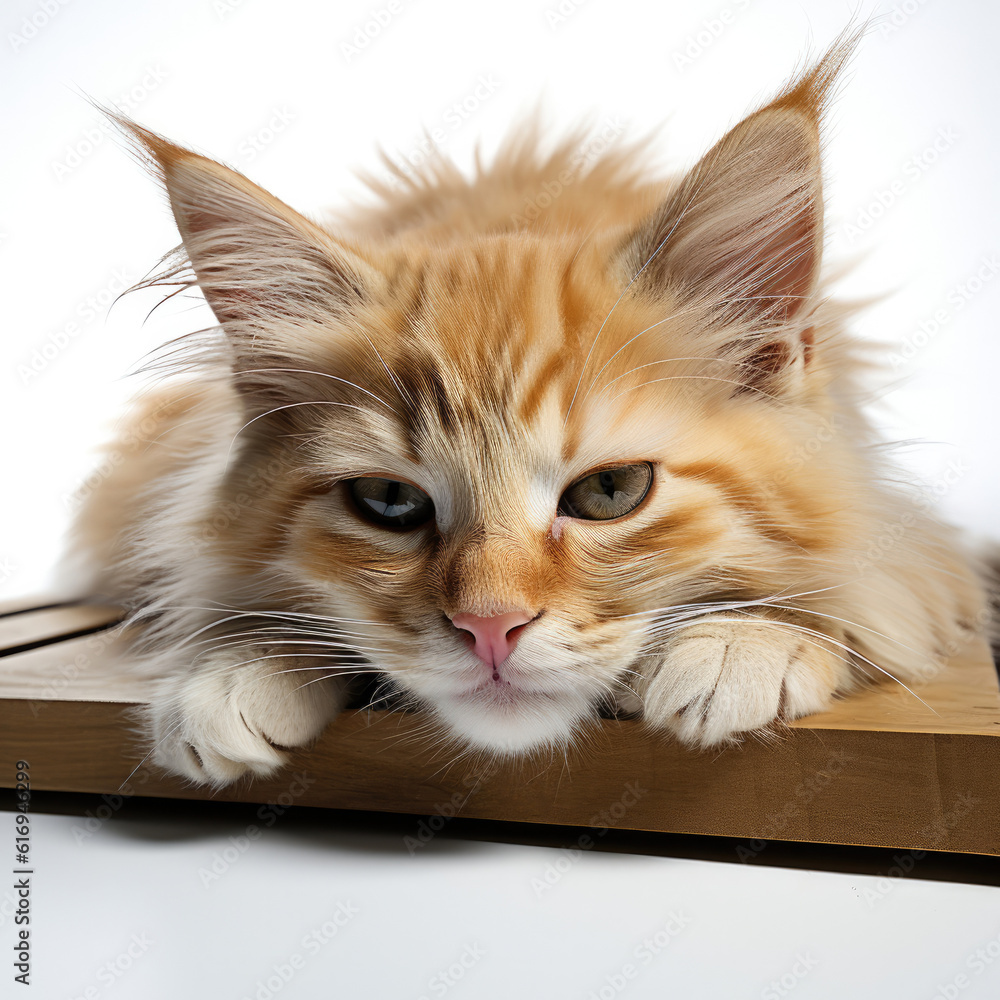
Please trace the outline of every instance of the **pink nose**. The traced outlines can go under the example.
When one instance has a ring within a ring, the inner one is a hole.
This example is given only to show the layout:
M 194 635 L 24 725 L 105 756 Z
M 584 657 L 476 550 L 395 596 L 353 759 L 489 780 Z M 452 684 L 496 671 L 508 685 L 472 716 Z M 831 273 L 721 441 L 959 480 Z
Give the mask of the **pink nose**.
M 470 632 L 475 640 L 474 652 L 487 666 L 494 668 L 500 665 L 510 654 L 516 645 L 524 626 L 538 616 L 520 610 L 491 617 L 484 617 L 464 613 L 453 616 L 451 620 L 456 628 Z

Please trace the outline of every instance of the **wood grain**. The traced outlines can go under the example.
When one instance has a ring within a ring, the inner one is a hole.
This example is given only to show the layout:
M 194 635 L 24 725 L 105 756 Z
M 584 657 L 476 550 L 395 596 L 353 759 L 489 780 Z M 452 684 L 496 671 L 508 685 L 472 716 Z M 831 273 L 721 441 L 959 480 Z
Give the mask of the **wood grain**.
M 12 784 L 14 760 L 30 761 L 33 788 L 102 793 L 111 804 L 133 795 L 317 806 L 420 814 L 429 818 L 418 828 L 429 834 L 452 815 L 510 821 L 716 835 L 745 839 L 747 852 L 761 852 L 774 839 L 1000 855 L 1000 702 L 995 671 L 984 646 L 975 643 L 914 691 L 919 698 L 891 685 L 878 685 L 836 702 L 830 711 L 795 722 L 776 742 L 747 739 L 742 746 L 696 753 L 634 721 L 604 721 L 593 726 L 565 758 L 536 757 L 497 768 L 471 757 L 448 757 L 422 713 L 345 712 L 312 747 L 294 754 L 288 767 L 271 779 L 214 791 L 188 786 L 140 764 L 145 749 L 135 737 L 136 710 L 146 698 L 149 681 L 131 674 L 115 628 L 63 642 L 68 623 L 98 620 L 97 612 L 74 610 L 69 618 L 45 617 L 53 642 L 0 658 L 0 786 Z
M 70 636 L 102 627 L 122 617 L 120 609 L 103 605 L 80 604 L 16 611 L 0 616 L 0 653 L 5 653 L 13 649 L 41 642 L 50 642 L 54 639 Z

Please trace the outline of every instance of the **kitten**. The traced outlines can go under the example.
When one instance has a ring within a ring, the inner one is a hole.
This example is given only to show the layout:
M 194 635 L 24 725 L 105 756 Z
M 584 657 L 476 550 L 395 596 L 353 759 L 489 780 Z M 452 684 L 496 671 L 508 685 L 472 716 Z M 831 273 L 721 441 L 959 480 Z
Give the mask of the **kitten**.
M 683 178 L 648 180 L 635 146 L 583 163 L 572 138 L 544 156 L 535 133 L 520 132 L 470 182 L 441 160 L 394 190 L 375 184 L 383 201 L 332 230 L 308 220 L 235 171 L 118 119 L 165 186 L 184 245 L 159 283 L 201 287 L 222 328 L 185 339 L 158 388 L 139 400 L 114 450 L 112 472 L 88 498 L 75 526 L 73 559 L 93 569 L 90 590 L 131 607 L 142 630 L 135 654 L 157 677 L 148 722 L 158 764 L 193 781 L 219 785 L 281 766 L 289 750 L 314 740 L 347 700 L 352 677 L 376 670 L 409 702 L 430 711 L 459 746 L 505 756 L 566 743 L 603 709 L 635 714 L 699 747 L 823 709 L 866 677 L 921 678 L 984 622 L 984 591 L 950 531 L 932 520 L 920 500 L 893 483 L 857 401 L 862 352 L 843 330 L 846 310 L 825 298 L 819 279 L 823 226 L 819 127 L 822 111 L 851 44 L 842 43 L 726 134 Z

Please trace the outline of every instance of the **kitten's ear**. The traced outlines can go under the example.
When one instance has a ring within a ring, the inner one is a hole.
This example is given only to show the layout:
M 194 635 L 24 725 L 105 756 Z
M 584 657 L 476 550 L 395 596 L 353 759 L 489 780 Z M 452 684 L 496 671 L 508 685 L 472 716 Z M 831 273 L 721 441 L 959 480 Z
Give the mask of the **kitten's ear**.
M 659 209 L 625 241 L 619 261 L 639 288 L 655 295 L 670 291 L 684 300 L 699 300 L 712 323 L 738 323 L 758 334 L 771 328 L 787 334 L 792 327 L 807 344 L 811 335 L 806 322 L 806 306 L 816 286 L 822 249 L 822 205 L 819 122 L 834 79 L 853 49 L 853 38 L 836 44 L 818 64 L 788 85 L 778 97 L 731 129 L 680 182 Z M 760 370 L 764 373 L 782 363 L 791 346 L 774 339 L 759 338 Z
M 384 277 L 357 255 L 339 244 L 332 236 L 233 169 L 174 144 L 112 111 L 109 115 L 132 142 L 163 183 L 196 279 L 220 323 L 236 338 L 255 338 L 277 319 L 305 320 L 355 305 L 384 285 Z

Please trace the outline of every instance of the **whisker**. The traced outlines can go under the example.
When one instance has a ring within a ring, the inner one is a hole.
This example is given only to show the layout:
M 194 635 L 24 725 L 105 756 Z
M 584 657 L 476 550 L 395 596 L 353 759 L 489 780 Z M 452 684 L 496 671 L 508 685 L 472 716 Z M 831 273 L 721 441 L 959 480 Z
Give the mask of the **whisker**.
M 756 392 L 778 402 L 778 397 L 755 386 L 736 380 L 693 374 L 664 377 L 650 380 L 628 388 L 610 397 L 612 401 L 628 392 L 661 382 L 685 379 L 696 379 L 716 381 L 735 385 L 746 390 Z
M 710 608 L 717 607 L 723 610 L 755 606 L 763 601 L 786 600 L 792 600 L 827 592 L 841 588 L 846 584 L 836 584 L 830 586 L 791 594 L 781 591 L 768 597 L 742 601 L 723 601 L 715 600 L 699 602 L 688 602 L 616 616 L 613 620 L 632 618 L 672 611 L 678 608 Z
M 697 197 L 707 180 L 705 177 L 692 193 L 688 202 L 680 212 L 675 222 L 649 257 L 633 276 L 612 306 L 597 332 L 586 357 L 572 398 L 564 418 L 564 427 L 578 395 L 584 372 L 586 371 L 601 334 L 618 305 L 639 278 L 661 251 L 694 204 Z
M 349 652 L 360 651 L 380 653 L 387 653 L 385 649 L 374 647 L 365 647 L 354 644 L 334 642 L 291 640 L 287 643 L 277 643 L 281 645 L 290 645 L 296 648 L 303 646 L 319 646 L 331 650 L 330 655 L 337 655 L 336 650 Z M 274 648 L 275 641 L 225 643 L 203 650 L 204 654 L 226 649 L 248 649 L 255 646 L 269 648 Z M 296 658 L 300 656 L 319 656 L 324 654 L 314 653 L 287 652 L 274 654 L 274 657 L 260 657 L 264 658 Z M 231 666 L 237 665 L 227 665 L 227 669 Z
M 122 790 L 145 762 L 173 732 L 182 726 L 185 721 L 183 717 L 172 726 L 148 751 L 120 785 L 118 791 Z
M 234 374 L 254 374 L 276 372 L 304 374 L 318 376 L 342 383 L 354 388 L 376 400 L 387 408 L 391 412 L 399 416 L 398 412 L 385 400 L 376 394 L 347 379 L 327 373 L 313 370 L 294 368 L 276 368 L 248 369 L 239 369 Z
M 799 624 L 756 615 L 748 615 L 748 618 L 716 618 L 712 621 L 731 623 L 746 623 L 750 618 L 754 623 L 789 629 L 807 634 L 846 651 L 850 656 L 863 661 L 899 685 L 935 715 L 939 714 L 901 680 L 889 671 L 868 658 L 855 649 L 826 634 Z M 697 621 L 676 624 L 674 631 L 701 623 Z
M 252 418 L 243 424 L 237 431 L 227 452 L 226 463 L 227 468 L 231 460 L 233 448 L 239 435 L 252 424 L 259 420 L 278 412 L 304 406 L 335 406 L 354 409 L 364 413 L 370 412 L 364 407 L 352 404 L 335 401 L 326 401 L 320 400 L 289 403 L 274 407 Z
M 293 624 L 282 625 L 231 633 L 227 632 L 221 638 L 227 641 L 243 638 L 259 637 L 266 638 L 271 637 L 273 642 L 281 642 L 284 637 L 296 637 L 300 636 L 321 641 L 328 639 L 332 641 L 358 639 L 364 640 L 369 638 L 365 633 L 334 630 L 323 630 L 319 628 L 310 629 L 298 627 Z M 196 641 L 185 642 L 185 645 L 194 646 L 204 645 L 215 641 L 215 637 Z M 295 638 L 286 638 L 286 642 L 294 642 Z
M 861 629 L 886 640 L 895 643 L 903 648 L 920 656 L 920 651 L 896 638 L 857 622 L 809 608 L 800 608 L 793 605 L 787 605 L 770 602 L 761 602 L 761 606 L 768 606 L 778 608 L 782 608 L 837 621 L 855 628 Z
M 594 377 L 585 393 L 584 398 L 588 396 L 599 378 L 616 357 L 638 338 L 687 312 L 693 311 L 693 305 L 677 310 L 670 315 L 639 332 L 624 343 L 611 355 Z M 676 361 L 687 360 L 719 361 L 723 359 L 700 356 L 671 359 Z

